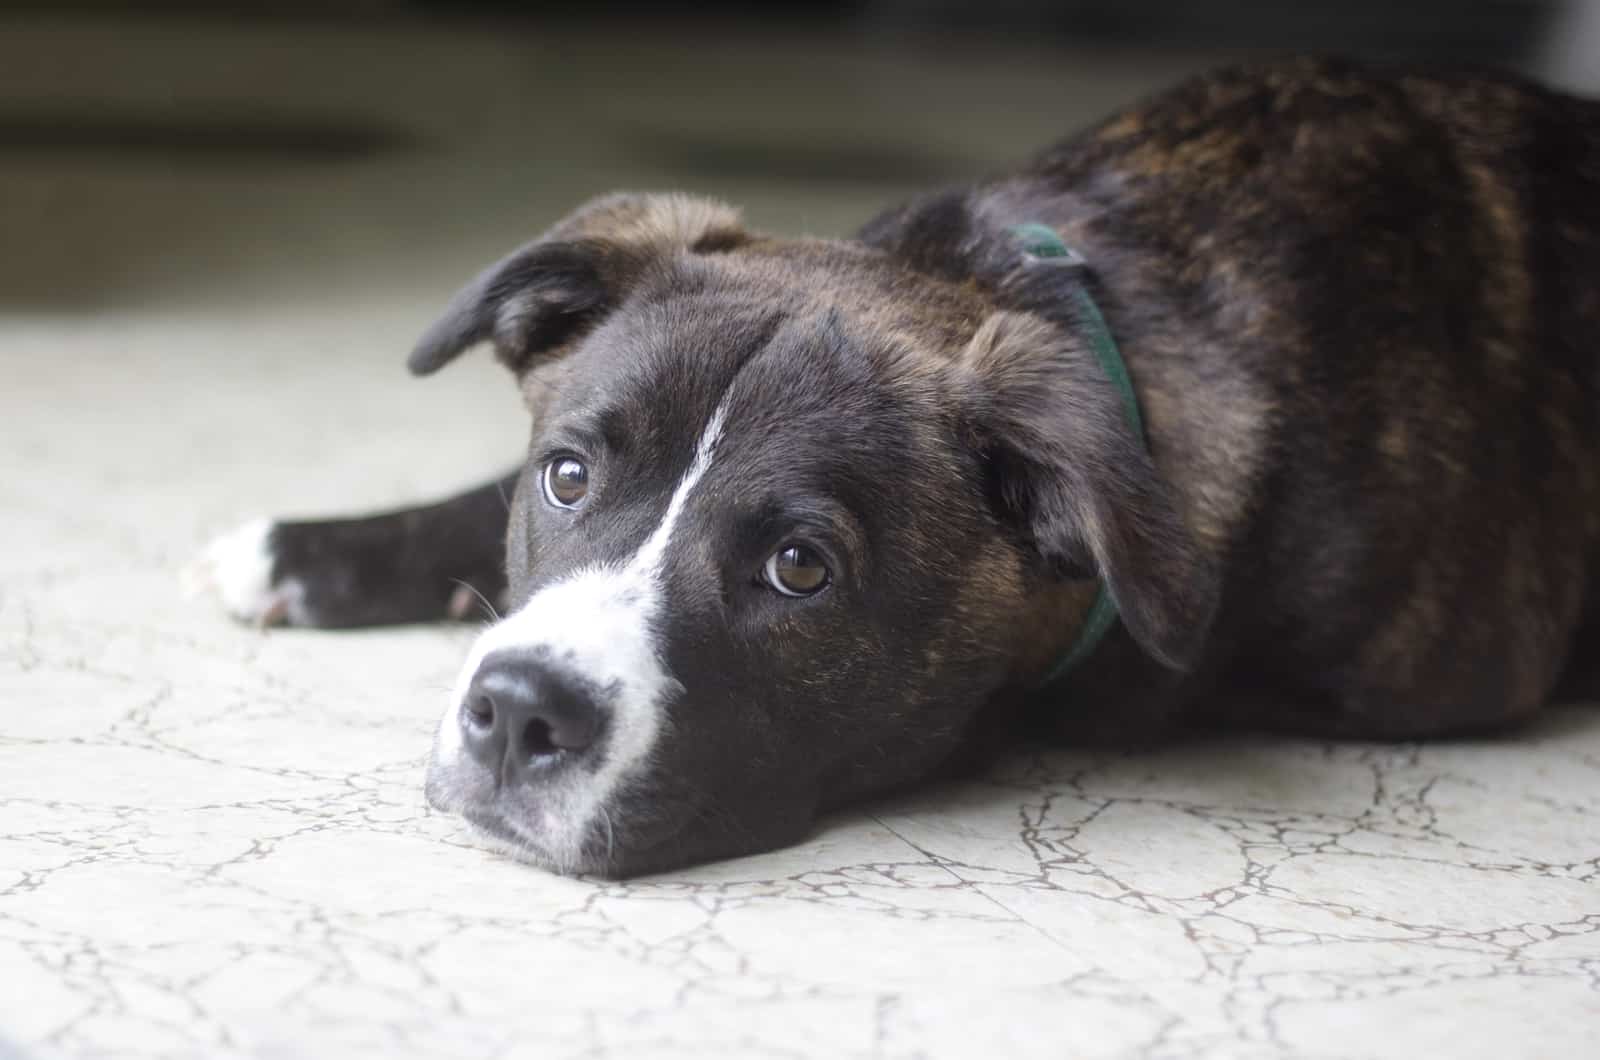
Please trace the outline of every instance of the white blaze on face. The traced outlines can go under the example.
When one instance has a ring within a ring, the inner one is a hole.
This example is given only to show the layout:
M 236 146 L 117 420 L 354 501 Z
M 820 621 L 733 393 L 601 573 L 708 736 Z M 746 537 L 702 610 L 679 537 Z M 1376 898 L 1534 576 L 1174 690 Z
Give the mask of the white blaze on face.
M 568 778 L 564 787 L 576 781 L 580 788 L 550 793 L 549 808 L 536 839 L 554 858 L 575 857 L 594 819 L 621 783 L 643 768 L 653 750 L 662 725 L 663 701 L 679 686 L 665 667 L 651 628 L 661 605 L 661 563 L 690 494 L 710 466 L 723 431 L 725 406 L 719 405 L 699 438 L 690 467 L 679 482 L 657 527 L 625 564 L 587 567 L 539 591 L 516 611 L 484 632 L 473 645 L 440 724 L 433 756 L 433 767 L 458 768 L 464 756 L 459 719 L 460 705 L 480 664 L 488 654 L 503 649 L 536 648 L 606 691 L 604 707 L 610 714 L 606 735 L 591 753 L 599 756 L 598 770 Z M 516 830 L 520 822 L 506 821 Z

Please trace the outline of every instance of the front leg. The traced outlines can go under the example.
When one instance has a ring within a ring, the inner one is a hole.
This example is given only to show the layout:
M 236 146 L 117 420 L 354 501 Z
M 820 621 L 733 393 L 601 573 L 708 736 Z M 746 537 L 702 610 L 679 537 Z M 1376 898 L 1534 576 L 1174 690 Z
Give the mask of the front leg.
M 518 476 L 514 474 L 432 505 L 355 518 L 305 521 L 259 521 L 247 524 L 214 541 L 184 576 L 190 591 L 214 591 L 234 618 L 259 624 L 335 628 L 464 618 L 497 605 L 505 590 L 504 547 L 510 498 Z

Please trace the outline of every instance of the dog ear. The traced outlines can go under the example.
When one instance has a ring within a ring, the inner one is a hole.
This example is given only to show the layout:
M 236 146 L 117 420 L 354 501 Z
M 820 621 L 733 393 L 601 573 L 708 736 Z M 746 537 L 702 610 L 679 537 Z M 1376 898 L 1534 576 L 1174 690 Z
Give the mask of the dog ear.
M 408 367 L 417 376 L 432 373 L 478 342 L 492 340 L 498 358 L 519 373 L 540 358 L 557 357 L 614 306 L 620 303 L 653 262 L 678 253 L 706 253 L 730 249 L 750 239 L 733 208 L 711 200 L 676 194 L 617 194 L 591 201 L 538 238 L 485 270 L 454 296 L 440 318 L 425 333 L 408 356 Z
M 995 499 L 1058 576 L 1100 576 L 1130 633 L 1148 654 L 1173 669 L 1187 669 L 1198 657 L 1218 602 L 1218 573 L 1178 514 L 1171 492 L 1125 413 L 1121 395 L 1089 349 L 1071 339 L 1065 331 L 1033 314 L 999 311 L 982 324 L 961 358 L 969 414 L 977 445 L 991 473 Z

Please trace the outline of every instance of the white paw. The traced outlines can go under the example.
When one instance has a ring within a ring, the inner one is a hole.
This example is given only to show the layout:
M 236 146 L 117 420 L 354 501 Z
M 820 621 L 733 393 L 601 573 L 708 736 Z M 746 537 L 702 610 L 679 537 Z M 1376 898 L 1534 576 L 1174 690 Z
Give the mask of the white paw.
M 227 612 L 238 620 L 262 626 L 281 624 L 290 620 L 302 594 L 300 584 L 292 579 L 275 586 L 271 582 L 274 557 L 270 541 L 274 523 L 266 519 L 258 519 L 245 524 L 213 540 L 181 574 L 183 588 L 187 595 L 211 594 L 219 598 Z

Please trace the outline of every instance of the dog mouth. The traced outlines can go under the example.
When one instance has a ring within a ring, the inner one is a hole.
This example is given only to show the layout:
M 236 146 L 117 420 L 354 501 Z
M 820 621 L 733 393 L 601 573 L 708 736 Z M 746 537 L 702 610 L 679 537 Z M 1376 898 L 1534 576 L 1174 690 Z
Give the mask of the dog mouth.
M 583 863 L 581 859 L 575 863 L 553 857 L 538 841 L 515 828 L 508 818 L 494 811 L 480 808 L 467 808 L 456 811 L 480 836 L 487 839 L 496 850 L 516 860 L 563 875 L 576 875 L 594 871 L 593 867 Z
M 555 874 L 616 879 L 669 870 L 703 857 L 717 846 L 714 835 L 699 834 L 717 817 L 690 801 L 660 793 L 634 792 L 635 798 L 593 805 L 586 814 L 572 815 L 561 806 L 560 794 L 501 789 L 471 793 L 460 791 L 453 778 L 431 768 L 424 790 L 427 802 L 435 810 L 461 817 L 495 852 Z
M 459 816 L 496 852 L 518 861 L 561 875 L 614 875 L 610 865 L 614 846 L 604 834 L 599 840 L 597 851 L 589 828 L 563 851 L 555 849 L 549 839 L 518 823 L 527 814 L 525 809 L 512 810 L 497 805 L 498 801 L 463 803 L 436 801 L 431 784 L 428 790 L 428 800 L 435 809 Z

